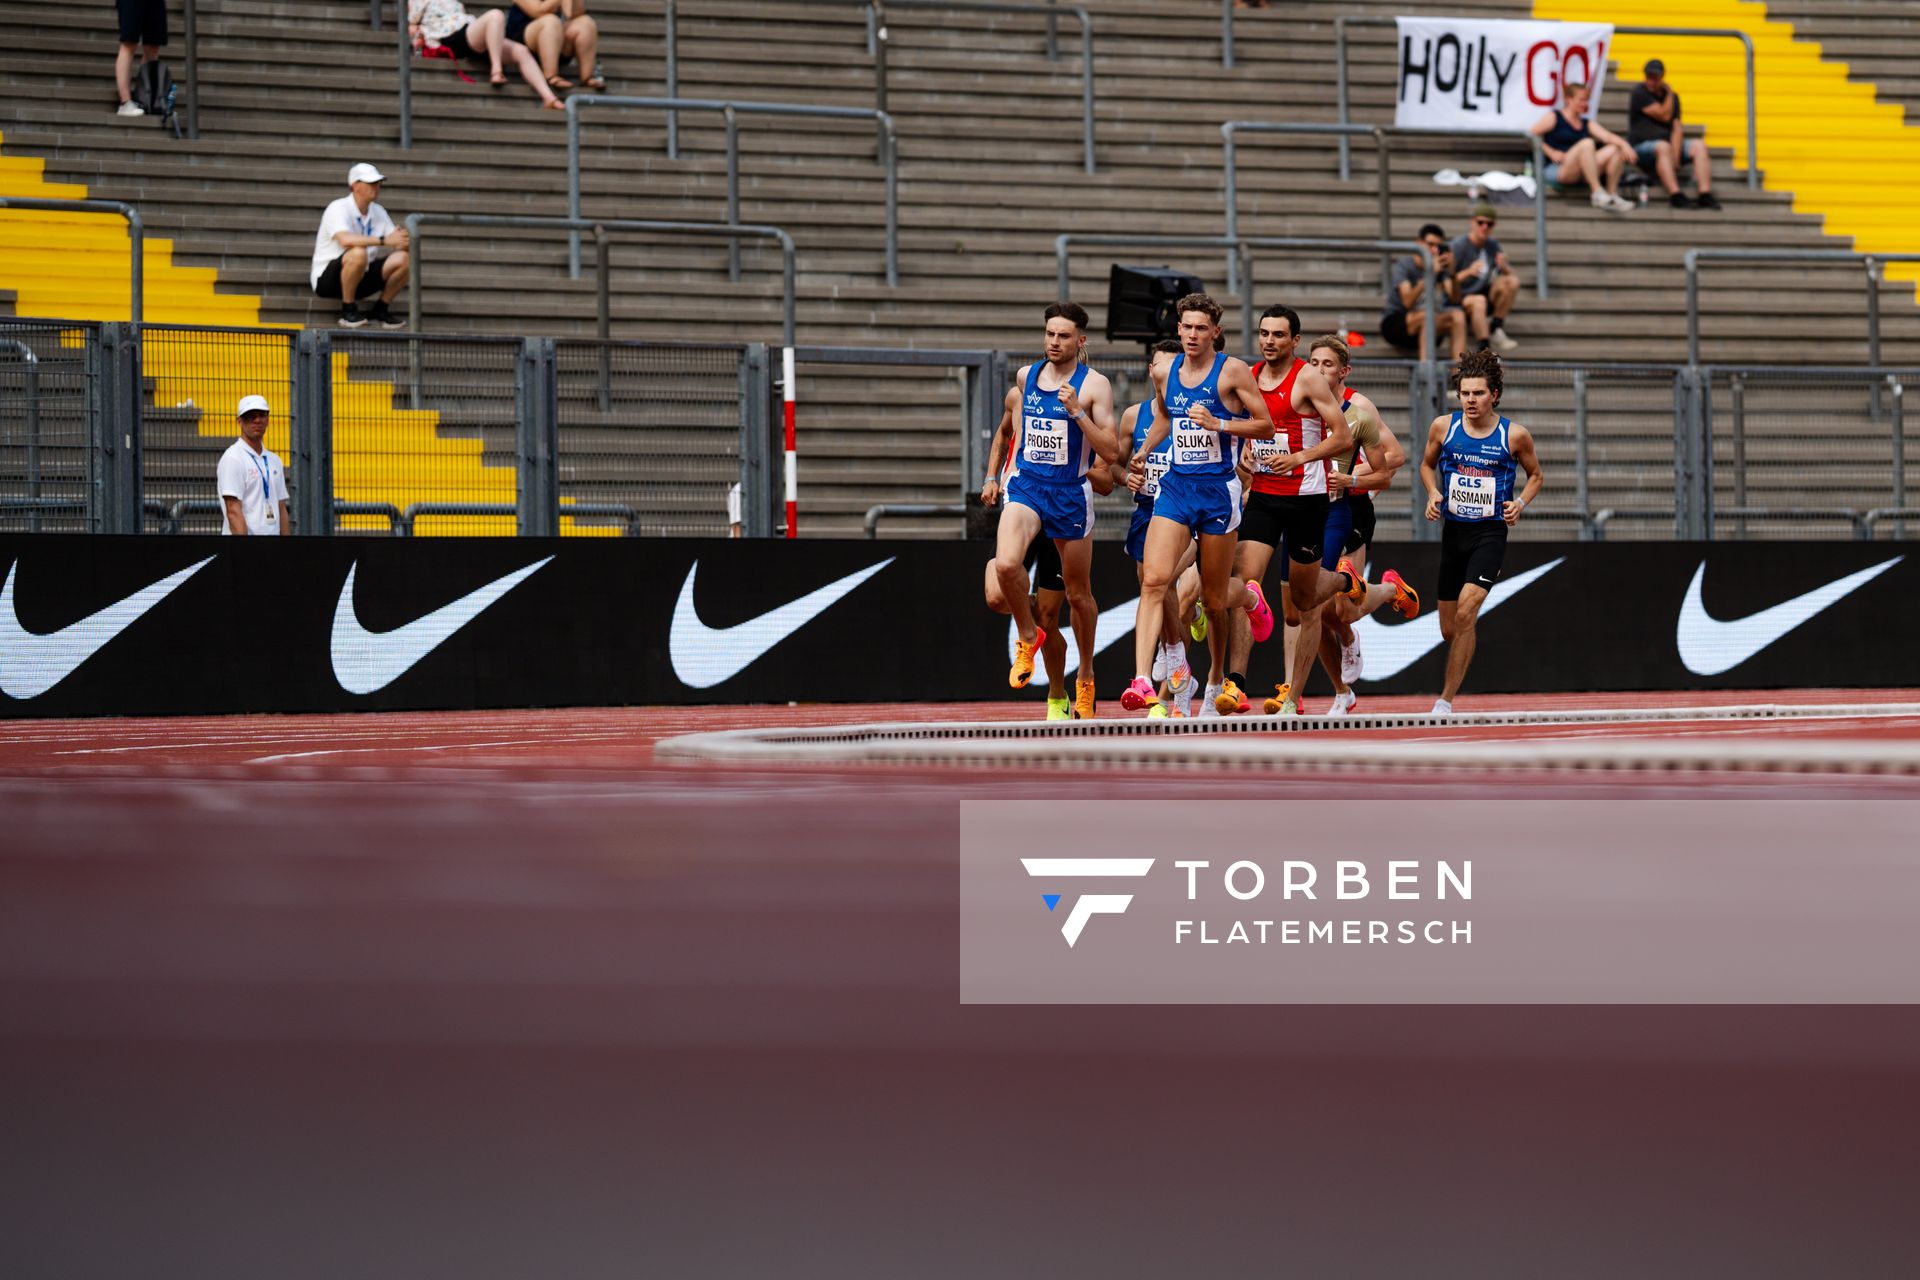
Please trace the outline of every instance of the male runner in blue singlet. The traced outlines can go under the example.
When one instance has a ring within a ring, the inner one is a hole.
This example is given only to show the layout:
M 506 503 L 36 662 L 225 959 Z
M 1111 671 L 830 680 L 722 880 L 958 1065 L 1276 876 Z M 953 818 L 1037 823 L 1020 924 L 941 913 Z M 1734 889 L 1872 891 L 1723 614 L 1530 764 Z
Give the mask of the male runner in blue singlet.
M 1167 437 L 1148 457 L 1144 474 L 1135 478 L 1130 467 L 1132 455 L 1142 447 L 1157 417 L 1153 399 L 1127 408 L 1120 417 L 1121 458 L 1107 468 L 1110 477 L 1134 489 L 1135 505 L 1125 545 L 1128 555 L 1136 561 L 1137 579 L 1144 577 L 1145 541 L 1160 483 L 1169 465 L 1172 440 Z M 1164 677 L 1163 701 L 1150 709 L 1150 717 L 1184 716 L 1197 690 L 1199 684 L 1189 665 L 1182 626 L 1173 609 L 1163 610 L 1162 630 L 1152 675 L 1157 683 Z M 1149 372 L 1163 371 L 1181 351 L 1178 341 L 1165 340 L 1154 345 L 1149 357 Z M 1190 564 L 1196 550 L 1191 544 L 1181 560 L 1180 571 Z
M 1140 604 L 1135 627 L 1136 676 L 1122 696 L 1122 706 L 1136 711 L 1159 702 L 1151 683 L 1152 655 L 1161 630 L 1166 593 L 1189 541 L 1198 533 L 1202 604 L 1209 617 L 1210 670 L 1225 671 L 1226 610 L 1248 608 L 1257 640 L 1271 633 L 1274 617 L 1258 587 L 1231 575 L 1241 511 L 1241 488 L 1235 469 L 1243 439 L 1272 439 L 1275 427 L 1246 362 L 1214 351 L 1222 309 L 1207 294 L 1187 294 L 1174 305 L 1182 351 L 1165 371 L 1154 370 L 1156 419 L 1129 468 L 1143 477 L 1151 452 L 1171 435 L 1171 455 L 1146 535 Z
M 1015 433 L 996 547 L 995 569 L 1005 601 L 1011 606 L 1019 637 L 1008 684 L 1021 689 L 1031 680 L 1037 628 L 1029 606 L 1024 562 L 1026 549 L 1036 534 L 1053 539 L 1060 557 L 1064 587 L 1080 656 L 1073 711 L 1077 718 L 1092 718 L 1095 710 L 1093 667 L 1098 612 L 1089 583 L 1094 523 L 1093 488 L 1087 477 L 1094 455 L 1111 462 L 1120 452 L 1109 379 L 1081 363 L 1087 339 L 1088 313 L 1074 302 L 1060 301 L 1045 309 L 1044 360 L 1021 367 L 1005 401 L 1014 418 Z
M 1505 385 L 1498 355 L 1485 350 L 1464 355 L 1451 375 L 1461 409 L 1431 422 L 1420 471 L 1428 496 L 1426 519 L 1443 522 L 1437 598 L 1442 634 L 1449 644 L 1445 686 L 1430 714 L 1448 716 L 1476 649 L 1476 616 L 1502 571 L 1507 532 L 1542 488 L 1543 478 L 1529 429 L 1496 413 Z M 1517 467 L 1529 473 L 1524 489 L 1516 496 L 1513 484 Z

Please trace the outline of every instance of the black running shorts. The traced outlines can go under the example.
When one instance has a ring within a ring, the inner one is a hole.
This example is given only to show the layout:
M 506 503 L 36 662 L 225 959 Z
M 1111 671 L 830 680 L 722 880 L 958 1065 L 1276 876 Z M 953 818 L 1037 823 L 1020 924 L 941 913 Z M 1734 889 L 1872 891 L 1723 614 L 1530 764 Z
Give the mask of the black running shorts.
M 1370 545 L 1376 529 L 1376 514 L 1371 497 L 1351 495 L 1345 500 L 1350 504 L 1353 515 L 1353 526 L 1345 538 L 1342 549 L 1345 554 L 1351 555 L 1363 547 Z
M 1258 542 L 1278 549 L 1284 545 L 1288 558 L 1299 564 L 1316 563 L 1321 559 L 1330 498 L 1326 494 L 1280 495 L 1255 491 L 1247 496 L 1239 531 L 1239 540 Z
M 1042 534 L 1036 536 L 1029 547 L 1026 560 L 1035 565 L 1034 582 L 1035 591 L 1053 591 L 1064 592 L 1064 578 L 1060 559 L 1054 540 Z
M 1436 599 L 1443 601 L 1457 600 L 1465 585 L 1474 585 L 1489 591 L 1501 576 L 1509 529 L 1503 520 L 1457 521 L 1448 519 L 1443 524 Z

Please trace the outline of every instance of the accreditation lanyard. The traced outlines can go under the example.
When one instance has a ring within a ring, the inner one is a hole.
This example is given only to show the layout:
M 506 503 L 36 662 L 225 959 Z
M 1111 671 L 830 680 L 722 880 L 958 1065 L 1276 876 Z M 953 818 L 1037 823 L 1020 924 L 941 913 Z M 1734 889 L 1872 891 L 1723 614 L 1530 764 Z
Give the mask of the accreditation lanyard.
M 263 503 L 267 520 L 274 520 L 273 501 L 268 469 L 262 456 L 252 454 L 252 450 L 248 449 L 250 459 L 259 470 L 262 481 Z

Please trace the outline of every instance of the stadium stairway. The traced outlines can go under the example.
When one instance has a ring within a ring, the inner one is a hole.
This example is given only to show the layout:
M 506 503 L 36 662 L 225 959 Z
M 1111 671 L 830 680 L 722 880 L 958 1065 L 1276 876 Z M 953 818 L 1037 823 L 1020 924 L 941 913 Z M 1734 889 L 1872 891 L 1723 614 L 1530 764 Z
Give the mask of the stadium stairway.
M 881 180 L 870 127 L 742 118 L 742 218 L 786 226 L 799 242 L 799 331 L 802 344 L 1031 349 L 1041 307 L 1054 296 L 1053 238 L 1061 232 L 1217 234 L 1223 227 L 1220 122 L 1234 118 L 1333 120 L 1333 17 L 1421 11 L 1525 17 L 1529 0 L 1459 6 L 1319 0 L 1237 15 L 1236 70 L 1220 69 L 1218 10 L 1135 0 L 1095 0 L 1099 173 L 1081 173 L 1077 24 L 1060 23 L 1061 61 L 1047 61 L 1036 19 L 890 11 L 891 108 L 900 130 L 901 287 L 881 278 Z M 218 270 L 216 292 L 257 296 L 265 323 L 325 322 L 304 284 L 314 224 L 354 160 L 373 160 L 394 176 L 385 201 L 394 212 L 564 212 L 564 125 L 517 82 L 500 92 L 462 82 L 442 63 L 414 63 L 415 147 L 396 148 L 392 29 L 373 34 L 359 0 L 202 0 L 202 139 L 178 144 L 110 115 L 112 33 L 93 4 L 0 7 L 5 151 L 104 196 L 136 201 L 182 263 Z M 1646 208 L 1622 220 L 1567 199 L 1551 203 L 1552 299 L 1524 294 L 1511 327 L 1527 360 L 1677 361 L 1684 358 L 1683 251 L 1695 245 L 1819 248 L 1834 244 L 1786 192 L 1746 190 L 1728 147 L 1715 145 L 1723 215 Z M 804 366 L 799 386 L 803 530 L 854 535 L 874 502 L 950 502 L 958 496 L 958 381 L 939 372 Z M 679 23 L 682 95 L 871 107 L 874 87 L 859 8 L 685 0 Z M 570 280 L 562 240 L 543 234 L 429 226 L 422 242 L 425 326 L 433 332 L 590 334 L 595 310 L 592 271 Z M 612 253 L 616 337 L 715 341 L 778 340 L 777 258 L 749 245 L 740 281 L 728 281 L 722 248 L 621 238 Z M 718 118 L 684 113 L 681 160 L 667 161 L 660 113 L 603 109 L 586 117 L 584 207 L 589 215 L 719 220 L 726 189 Z M 1356 145 L 1352 181 L 1336 179 L 1332 145 L 1252 137 L 1242 142 L 1240 218 L 1247 235 L 1373 236 L 1377 227 L 1375 157 Z M 1865 331 L 1859 273 L 1810 271 L 1795 275 L 1791 334 L 1734 272 L 1708 273 L 1703 291 L 1710 359 L 1775 363 L 1802 358 L 1816 341 L 1830 361 L 1862 361 Z M 1296 256 L 1258 260 L 1256 301 L 1294 304 L 1312 329 L 1374 329 L 1380 294 L 1377 263 Z M 1520 156 L 1494 143 L 1453 141 L 1396 146 L 1389 166 L 1398 236 L 1431 219 L 1458 229 L 1465 209 L 1460 193 L 1430 181 L 1436 169 L 1518 168 Z M 1590 415 L 1595 455 L 1619 458 L 1591 505 L 1661 496 L 1660 396 Z M 660 4 L 597 0 L 612 93 L 662 92 Z M 1143 249 L 1077 253 L 1072 278 L 1101 327 L 1108 261 L 1166 262 L 1196 271 L 1224 295 L 1222 254 Z M 1395 66 L 1391 32 L 1364 28 L 1353 37 L 1352 78 L 1357 119 L 1390 123 Z M 512 435 L 472 397 L 439 403 L 437 439 L 477 444 L 483 458 L 509 457 Z M 1920 314 L 1901 285 L 1883 303 L 1889 359 L 1920 355 Z M 626 467 L 660 466 L 662 448 L 615 416 L 594 426 Z M 1510 210 L 1501 232 L 1529 283 L 1535 268 L 1528 210 Z M 1537 413 L 1570 425 L 1571 401 L 1560 383 L 1527 394 Z M 1354 378 L 1404 419 L 1405 390 L 1363 368 Z M 945 521 L 889 523 L 888 532 L 952 536 Z M 1570 501 L 1570 468 L 1558 468 L 1547 503 Z M 586 494 L 591 475 L 563 473 L 563 494 Z

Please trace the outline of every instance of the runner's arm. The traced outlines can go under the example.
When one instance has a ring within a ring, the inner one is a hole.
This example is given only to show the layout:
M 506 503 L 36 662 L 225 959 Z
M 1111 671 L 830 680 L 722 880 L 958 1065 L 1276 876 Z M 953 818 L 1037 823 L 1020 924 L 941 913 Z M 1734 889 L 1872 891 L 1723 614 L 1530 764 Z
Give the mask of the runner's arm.
M 1283 473 L 1315 461 L 1327 460 L 1348 452 L 1352 446 L 1352 432 L 1323 375 L 1310 367 L 1302 370 L 1295 384 L 1296 389 L 1305 391 L 1315 414 L 1323 423 L 1324 433 L 1321 442 L 1313 447 L 1281 458 L 1271 469 Z
M 1520 496 L 1503 505 L 1503 518 L 1508 525 L 1515 525 L 1521 513 L 1537 496 L 1543 486 L 1543 479 L 1533 439 L 1528 429 L 1518 423 L 1510 425 L 1509 441 L 1516 463 L 1528 471 L 1528 479 Z
M 1425 513 L 1426 520 L 1435 521 L 1440 519 L 1442 497 L 1439 487 L 1438 466 L 1448 420 L 1444 417 L 1436 417 L 1430 425 L 1420 469 L 1422 482 L 1426 489 L 1428 497 Z
M 1111 461 L 1119 457 L 1121 448 L 1114 420 L 1111 383 L 1101 374 L 1094 372 L 1089 374 L 1084 384 L 1087 391 L 1085 399 L 1079 398 L 1070 386 L 1062 389 L 1062 402 L 1070 416 L 1078 422 L 1083 434 L 1103 461 Z
M 1002 418 L 991 441 L 986 473 L 981 491 L 981 498 L 983 505 L 991 506 L 997 503 L 1000 491 L 1000 475 L 1004 463 L 1002 450 L 1011 443 L 1013 417 L 1017 391 L 1010 389 L 1007 395 Z
M 1237 359 L 1230 359 L 1222 371 L 1217 385 L 1224 390 L 1232 390 L 1241 406 L 1250 416 L 1246 418 L 1227 420 L 1216 419 L 1208 425 L 1224 433 L 1259 440 L 1271 440 L 1276 432 L 1264 398 L 1254 380 L 1249 366 Z

